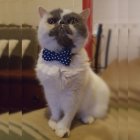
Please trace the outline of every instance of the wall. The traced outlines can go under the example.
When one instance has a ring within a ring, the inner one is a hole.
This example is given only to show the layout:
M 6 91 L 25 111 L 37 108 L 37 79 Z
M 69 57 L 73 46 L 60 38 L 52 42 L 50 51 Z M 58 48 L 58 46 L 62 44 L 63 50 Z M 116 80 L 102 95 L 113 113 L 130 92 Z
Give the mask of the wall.
M 109 57 L 110 57 L 110 62 L 112 61 L 120 55 L 119 57 L 122 59 L 127 56 L 126 52 L 129 48 L 129 52 L 128 53 L 130 58 L 134 59 L 134 58 L 139 56 L 139 49 L 140 43 L 138 40 L 140 39 L 138 30 L 140 21 L 140 1 L 138 0 L 92 0 L 94 1 L 93 6 L 93 23 L 94 29 L 96 28 L 96 24 L 101 23 L 105 24 L 104 25 L 104 36 L 102 41 L 102 45 L 103 47 L 102 52 L 104 52 L 106 43 L 108 29 L 111 28 L 113 32 L 112 33 L 111 45 Z M 0 0 L 0 23 L 5 23 L 7 24 L 11 23 L 20 24 L 25 23 L 33 25 L 34 27 L 37 26 L 39 21 L 38 6 L 42 6 L 49 10 L 58 7 L 71 9 L 75 11 L 80 12 L 82 8 L 82 0 Z M 129 36 L 129 44 L 128 42 L 128 35 Z M 138 37 L 133 37 L 136 36 Z M 134 53 L 129 53 L 132 52 Z
M 138 0 L 105 0 L 107 1 L 101 0 L 94 0 L 94 5 L 93 3 L 94 11 L 94 15 L 93 19 L 94 19 L 93 23 L 94 29 L 95 30 L 97 26 L 97 24 L 102 23 L 104 26 L 104 28 L 102 40 L 102 48 L 101 55 L 102 63 L 103 63 L 105 50 L 106 44 L 108 28 L 112 30 L 112 33 L 110 45 L 109 59 L 109 63 L 116 59 L 120 60 L 125 59 L 132 60 L 139 57 L 140 55 L 140 40 L 139 42 L 140 36 L 140 1 Z
M 140 9 L 138 10 L 139 9 L 137 7 L 135 10 L 135 6 L 138 7 L 140 6 L 136 6 L 138 3 L 138 5 L 140 4 L 139 0 L 109 0 L 103 1 L 105 0 L 94 0 L 94 5 L 93 3 L 94 11 L 94 22 L 95 24 L 100 22 L 112 24 L 115 23 L 128 23 L 128 19 L 130 23 L 130 20 L 138 19 L 140 17 L 139 14 L 134 14 L 138 11 L 139 11 L 140 11 Z
M 34 26 L 37 26 L 39 21 L 38 8 L 38 6 L 42 6 L 49 10 L 56 8 L 63 8 L 75 10 L 75 11 L 80 12 L 82 8 L 82 0 L 0 0 L 0 23 L 14 23 L 19 24 L 26 23 L 30 24 Z

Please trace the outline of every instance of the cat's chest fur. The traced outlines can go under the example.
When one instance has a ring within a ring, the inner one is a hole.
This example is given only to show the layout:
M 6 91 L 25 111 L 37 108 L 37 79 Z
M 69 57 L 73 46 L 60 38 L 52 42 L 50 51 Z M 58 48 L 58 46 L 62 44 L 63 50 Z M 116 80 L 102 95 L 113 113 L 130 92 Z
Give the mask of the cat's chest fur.
M 76 64 L 76 63 L 78 60 L 76 57 L 76 62 L 73 61 L 71 65 L 69 66 L 65 66 L 61 64 L 58 63 L 60 62 L 48 62 L 42 59 L 41 54 L 40 54 L 37 65 L 36 70 L 37 76 L 39 79 L 42 85 L 46 87 L 49 90 L 53 92 L 53 91 L 58 90 L 56 91 L 61 91 L 66 89 L 67 90 L 75 90 L 75 86 L 76 87 L 80 86 L 80 82 L 82 81 L 85 76 L 87 68 L 87 63 L 86 65 L 82 64 L 81 65 L 81 66 Z M 79 58 L 80 57 L 76 56 L 77 57 Z

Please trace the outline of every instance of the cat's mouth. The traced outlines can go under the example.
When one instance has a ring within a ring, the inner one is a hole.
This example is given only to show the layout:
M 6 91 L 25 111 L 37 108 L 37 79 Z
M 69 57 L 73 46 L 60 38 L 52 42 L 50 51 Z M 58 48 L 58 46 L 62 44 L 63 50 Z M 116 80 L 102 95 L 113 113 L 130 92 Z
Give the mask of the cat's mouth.
M 59 28 L 60 33 L 61 33 L 65 35 L 72 35 L 73 34 L 70 28 L 66 26 L 65 28 L 65 25 L 61 25 Z
M 72 35 L 73 34 L 71 28 L 70 30 L 69 26 L 65 25 L 59 25 L 55 26 L 50 32 L 49 35 L 52 36 L 66 35 Z
M 71 47 L 71 48 L 76 46 L 74 45 L 71 35 L 72 37 L 73 33 L 71 29 L 70 29 L 68 25 L 58 25 L 56 26 L 50 31 L 49 36 L 51 36 L 55 37 L 56 40 L 60 46 L 65 47 Z

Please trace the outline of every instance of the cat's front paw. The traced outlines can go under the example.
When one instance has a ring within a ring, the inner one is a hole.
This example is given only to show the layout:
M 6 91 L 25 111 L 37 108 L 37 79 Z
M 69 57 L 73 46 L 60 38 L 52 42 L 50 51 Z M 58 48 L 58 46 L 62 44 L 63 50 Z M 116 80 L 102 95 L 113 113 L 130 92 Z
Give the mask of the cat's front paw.
M 57 125 L 57 123 L 51 119 L 48 121 L 48 123 L 49 127 L 53 130 L 55 130 Z
M 83 123 L 87 124 L 91 124 L 95 121 L 94 117 L 90 116 L 85 116 L 87 117 L 82 117 L 81 119 Z
M 63 137 L 67 135 L 68 137 L 70 134 L 70 130 L 62 125 L 58 123 L 56 128 L 55 132 L 57 136 L 62 138 Z

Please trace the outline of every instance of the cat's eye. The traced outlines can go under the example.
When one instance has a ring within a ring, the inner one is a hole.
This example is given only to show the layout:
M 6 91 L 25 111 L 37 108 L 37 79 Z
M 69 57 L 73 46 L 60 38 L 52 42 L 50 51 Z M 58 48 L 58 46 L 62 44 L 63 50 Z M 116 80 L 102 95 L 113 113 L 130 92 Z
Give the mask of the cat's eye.
M 67 24 L 77 24 L 78 23 L 78 19 L 73 17 L 72 17 L 70 18 L 69 18 L 67 22 L 69 23 Z
M 57 18 L 50 18 L 46 21 L 50 24 L 56 24 L 58 20 Z

